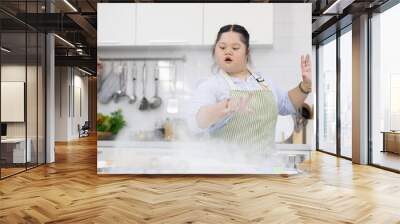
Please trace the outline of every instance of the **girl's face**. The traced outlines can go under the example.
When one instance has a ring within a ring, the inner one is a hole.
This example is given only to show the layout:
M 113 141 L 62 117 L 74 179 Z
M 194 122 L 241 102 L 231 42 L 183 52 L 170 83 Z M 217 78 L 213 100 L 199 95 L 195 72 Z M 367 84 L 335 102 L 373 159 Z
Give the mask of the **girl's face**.
M 230 32 L 226 32 L 222 34 L 219 40 L 216 44 L 214 52 L 215 58 L 217 63 L 223 70 L 229 74 L 233 74 L 241 72 L 247 69 L 247 61 L 248 53 L 245 44 L 240 40 L 241 34 L 232 31 Z

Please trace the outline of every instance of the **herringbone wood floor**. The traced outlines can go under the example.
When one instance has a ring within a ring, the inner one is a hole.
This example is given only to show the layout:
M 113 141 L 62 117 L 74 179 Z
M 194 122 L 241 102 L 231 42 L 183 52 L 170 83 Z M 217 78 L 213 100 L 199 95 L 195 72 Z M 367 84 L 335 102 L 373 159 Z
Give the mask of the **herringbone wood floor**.
M 174 176 L 134 176 L 130 175 L 108 176 L 97 176 L 96 171 L 96 142 L 94 138 L 85 138 L 84 140 L 57 145 L 55 164 L 43 166 L 4 180 L 0 182 L 0 223 L 175 223 L 313 223 L 400 223 L 400 175 L 367 166 L 352 165 L 350 161 L 340 159 L 317 152 L 313 154 L 309 172 L 304 174 L 290 177 L 261 175 L 237 175 L 215 176 L 210 175 Z

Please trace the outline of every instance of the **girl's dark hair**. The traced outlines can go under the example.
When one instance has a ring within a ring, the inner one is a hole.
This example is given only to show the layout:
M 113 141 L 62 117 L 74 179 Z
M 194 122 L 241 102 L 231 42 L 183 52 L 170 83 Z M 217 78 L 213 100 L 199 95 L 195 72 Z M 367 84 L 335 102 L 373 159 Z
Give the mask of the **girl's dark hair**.
M 246 46 L 246 50 L 248 62 L 249 63 L 251 64 L 251 61 L 249 53 L 249 44 L 250 36 L 248 32 L 243 26 L 236 24 L 230 24 L 221 27 L 217 35 L 217 37 L 212 49 L 212 56 L 214 56 L 215 52 L 215 48 L 217 43 L 220 39 L 223 33 L 228 32 L 232 32 L 230 31 L 236 32 L 240 34 L 240 39 L 245 46 Z M 213 73 L 217 72 L 218 69 L 216 63 L 214 63 L 211 70 Z
M 239 33 L 241 37 L 240 38 L 242 42 L 246 47 L 246 51 L 248 52 L 249 48 L 249 41 L 250 37 L 248 32 L 243 26 L 236 24 L 231 24 L 221 27 L 217 35 L 217 37 L 212 49 L 213 50 L 212 54 L 214 55 L 215 49 L 217 43 L 220 39 L 223 33 L 227 32 L 231 32 L 231 31 Z

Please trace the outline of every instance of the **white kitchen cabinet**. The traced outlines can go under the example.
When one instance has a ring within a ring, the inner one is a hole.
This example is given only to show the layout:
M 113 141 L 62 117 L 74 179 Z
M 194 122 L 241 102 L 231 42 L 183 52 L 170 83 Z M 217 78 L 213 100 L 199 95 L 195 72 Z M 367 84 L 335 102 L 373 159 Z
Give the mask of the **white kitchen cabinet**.
M 98 13 L 97 14 L 97 42 L 98 46 L 133 46 L 135 43 L 135 33 L 136 15 L 135 17 L 136 9 L 136 4 L 126 3 L 99 3 L 97 6 Z
M 203 9 L 203 4 L 199 3 L 171 3 L 165 4 L 143 3 L 137 3 L 137 23 L 136 36 L 137 40 L 136 45 L 143 46 L 159 46 L 163 45 L 167 46 L 172 45 L 202 45 Z
M 218 3 L 204 4 L 204 29 L 203 36 L 205 45 L 213 45 L 216 39 L 218 31 L 222 26 L 230 24 L 238 24 L 244 26 L 250 35 L 250 45 L 264 45 L 269 46 L 273 44 L 273 4 L 257 3 L 238 3 L 234 4 Z

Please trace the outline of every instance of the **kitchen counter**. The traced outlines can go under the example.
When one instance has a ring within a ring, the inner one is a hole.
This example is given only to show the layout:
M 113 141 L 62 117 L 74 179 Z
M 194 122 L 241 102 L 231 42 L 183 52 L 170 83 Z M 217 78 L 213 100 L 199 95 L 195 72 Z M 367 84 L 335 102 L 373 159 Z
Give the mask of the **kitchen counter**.
M 157 142 L 121 141 L 98 141 L 98 160 L 97 169 L 99 174 L 298 174 L 297 164 L 308 158 L 311 151 L 311 146 L 307 145 L 281 144 L 276 144 L 276 150 L 269 155 L 258 155 L 242 150 L 234 149 L 227 147 L 216 146 L 201 142 L 165 142 L 161 141 Z
M 204 144 L 203 143 L 195 142 L 181 142 L 161 141 L 97 141 L 97 146 L 100 147 L 110 147 L 117 148 L 121 147 L 140 148 L 169 148 L 187 146 L 187 145 L 194 146 L 203 146 Z M 312 149 L 311 145 L 307 144 L 277 144 L 275 145 L 277 150 L 288 151 L 311 151 Z

